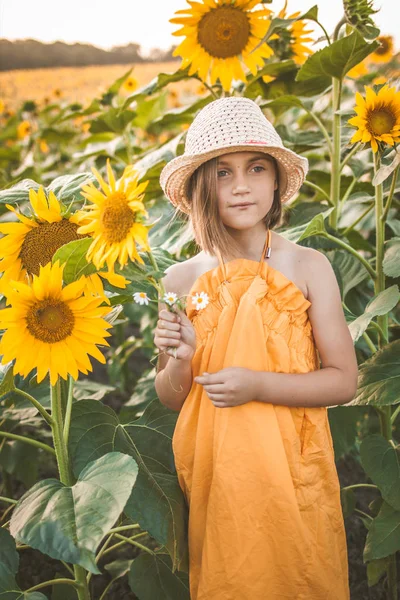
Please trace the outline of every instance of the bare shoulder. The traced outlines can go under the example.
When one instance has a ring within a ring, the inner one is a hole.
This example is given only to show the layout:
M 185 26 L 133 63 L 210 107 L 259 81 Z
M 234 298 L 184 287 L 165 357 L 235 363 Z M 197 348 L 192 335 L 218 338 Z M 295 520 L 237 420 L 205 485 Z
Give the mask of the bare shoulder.
M 341 296 L 335 273 L 329 260 L 326 255 L 316 249 L 300 246 L 298 246 L 299 262 L 304 277 L 306 282 L 308 293 L 308 298 L 311 303 L 325 300 L 327 295 L 334 296 L 341 306 Z
M 175 263 L 166 269 L 163 281 L 166 291 L 172 291 L 176 292 L 178 296 L 188 294 L 194 282 L 201 272 L 202 268 L 204 269 L 201 253 L 200 253 L 186 260 Z

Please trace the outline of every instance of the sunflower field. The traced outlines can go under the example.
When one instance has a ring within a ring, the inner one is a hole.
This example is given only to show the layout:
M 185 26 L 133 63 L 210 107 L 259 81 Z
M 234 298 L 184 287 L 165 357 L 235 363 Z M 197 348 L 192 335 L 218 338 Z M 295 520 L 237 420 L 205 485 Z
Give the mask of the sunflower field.
M 287 147 L 307 157 L 311 168 L 300 192 L 283 210 L 282 224 L 275 230 L 290 241 L 324 252 L 335 271 L 359 366 L 358 392 L 350 404 L 328 409 L 348 541 L 350 588 L 354 600 L 399 598 L 400 505 L 399 432 L 400 393 L 400 186 L 398 182 L 400 126 L 399 58 L 392 38 L 376 29 L 372 0 L 343 0 L 343 17 L 335 26 L 320 23 L 317 4 L 301 15 L 275 2 L 251 0 L 182 0 L 182 9 L 170 18 L 177 27 L 176 67 L 140 87 L 129 70 L 85 103 L 65 101 L 62 91 L 53 99 L 26 98 L 12 109 L 0 97 L 0 357 L 0 598 L 7 600 L 105 600 L 109 599 L 190 600 L 188 578 L 187 507 L 177 479 L 171 443 L 177 415 L 158 400 L 154 385 L 158 359 L 153 340 L 160 299 L 172 310 L 188 301 L 162 286 L 166 268 L 198 253 L 187 217 L 172 208 L 160 189 L 159 174 L 167 162 L 184 151 L 186 130 L 199 110 L 215 98 L 231 95 L 254 99 L 274 125 Z M 181 97 L 174 85 L 190 85 Z

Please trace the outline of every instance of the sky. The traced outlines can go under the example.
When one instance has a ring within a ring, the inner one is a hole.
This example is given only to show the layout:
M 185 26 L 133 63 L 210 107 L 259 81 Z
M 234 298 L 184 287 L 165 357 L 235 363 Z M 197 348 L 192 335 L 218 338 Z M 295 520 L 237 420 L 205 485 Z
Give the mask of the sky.
M 0 0 L 0 38 L 15 39 L 33 38 L 44 42 L 63 41 L 68 43 L 83 42 L 107 49 L 113 46 L 134 43 L 140 44 L 144 55 L 152 48 L 168 49 L 172 44 L 177 44 L 184 38 L 171 35 L 180 25 L 168 23 L 175 11 L 190 7 L 185 0 L 70 0 L 63 2 L 52 0 Z M 318 3 L 320 20 L 330 33 L 343 14 L 342 0 L 288 0 L 288 11 L 293 12 L 299 10 L 304 12 Z M 396 51 L 400 48 L 400 20 L 398 16 L 398 0 L 374 0 L 374 8 L 380 8 L 380 12 L 375 16 L 375 21 L 382 34 L 394 35 Z M 277 13 L 284 4 L 284 0 L 273 0 L 271 7 Z

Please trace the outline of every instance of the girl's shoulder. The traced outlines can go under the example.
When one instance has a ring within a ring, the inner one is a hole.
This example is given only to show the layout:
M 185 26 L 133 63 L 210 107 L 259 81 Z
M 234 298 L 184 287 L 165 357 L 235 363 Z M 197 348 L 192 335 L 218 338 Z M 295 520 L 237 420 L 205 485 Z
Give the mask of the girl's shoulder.
M 301 246 L 285 238 L 276 232 L 271 231 L 271 244 L 272 250 L 270 258 L 266 260 L 273 270 L 281 272 L 288 279 L 292 281 L 303 293 L 306 298 L 308 298 L 308 268 L 310 260 L 313 260 L 314 253 L 321 254 L 313 249 Z M 217 257 L 208 254 L 201 250 L 198 254 L 186 260 L 171 265 L 166 271 L 167 275 L 166 283 L 180 295 L 189 293 L 197 278 L 219 266 L 219 262 Z

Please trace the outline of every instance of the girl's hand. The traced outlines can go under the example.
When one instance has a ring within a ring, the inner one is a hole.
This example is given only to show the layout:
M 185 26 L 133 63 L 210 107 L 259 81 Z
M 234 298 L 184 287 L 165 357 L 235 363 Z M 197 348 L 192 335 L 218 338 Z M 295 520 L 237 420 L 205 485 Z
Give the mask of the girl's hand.
M 258 380 L 253 370 L 239 367 L 229 367 L 221 370 L 215 373 L 204 373 L 200 376 L 195 377 L 193 380 L 203 386 L 208 396 L 216 407 L 224 408 L 237 406 L 256 399 L 258 394 L 258 387 L 257 389 Z
M 193 326 L 190 320 L 185 313 L 185 312 L 176 308 L 176 313 L 165 309 L 160 310 L 154 337 L 154 344 L 162 351 L 166 351 L 167 354 L 181 360 L 191 361 L 195 353 L 196 347 L 196 334 Z M 175 346 L 177 350 L 166 350 L 171 346 Z

